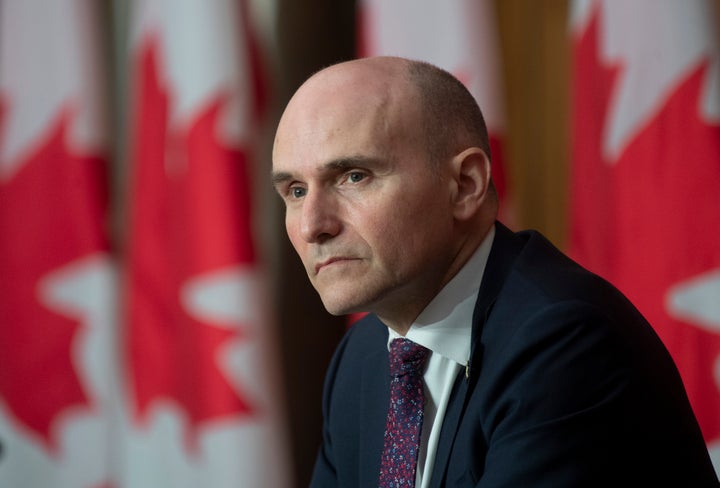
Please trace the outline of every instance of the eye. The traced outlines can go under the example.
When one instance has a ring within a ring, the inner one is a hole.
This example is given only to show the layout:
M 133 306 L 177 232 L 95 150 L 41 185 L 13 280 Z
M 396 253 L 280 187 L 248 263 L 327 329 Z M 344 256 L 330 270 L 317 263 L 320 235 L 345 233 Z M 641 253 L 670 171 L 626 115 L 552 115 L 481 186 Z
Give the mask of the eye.
M 353 171 L 353 172 L 348 173 L 346 177 L 347 181 L 351 183 L 357 183 L 361 181 L 366 178 L 366 174 L 362 172 L 357 171 Z
M 289 192 L 290 196 L 295 199 L 301 198 L 305 196 L 307 191 L 305 188 L 297 186 L 289 188 Z

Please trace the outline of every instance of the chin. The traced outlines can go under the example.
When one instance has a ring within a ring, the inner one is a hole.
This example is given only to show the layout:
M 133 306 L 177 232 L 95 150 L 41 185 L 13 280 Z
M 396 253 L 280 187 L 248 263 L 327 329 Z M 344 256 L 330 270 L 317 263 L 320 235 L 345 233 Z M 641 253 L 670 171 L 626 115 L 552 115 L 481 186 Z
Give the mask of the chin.
M 321 294 L 321 299 L 326 310 L 332 315 L 338 316 L 362 312 L 367 312 L 366 302 L 357 300 L 358 296 L 351 300 L 345 297 L 323 297 Z
M 353 307 L 340 306 L 335 304 L 327 304 L 323 302 L 326 311 L 332 315 L 337 316 L 345 315 L 355 313 L 360 311 Z

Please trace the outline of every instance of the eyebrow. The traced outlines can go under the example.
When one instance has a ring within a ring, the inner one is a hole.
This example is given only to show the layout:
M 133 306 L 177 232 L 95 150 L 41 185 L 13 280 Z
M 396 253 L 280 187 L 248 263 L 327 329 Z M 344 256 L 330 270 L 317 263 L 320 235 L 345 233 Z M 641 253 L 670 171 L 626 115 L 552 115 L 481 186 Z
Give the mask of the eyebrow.
M 388 166 L 388 162 L 372 157 L 357 155 L 359 156 L 351 156 L 328 161 L 319 168 L 319 172 L 324 173 L 328 173 L 339 172 L 358 167 L 371 168 L 378 168 Z M 276 186 L 294 178 L 293 172 L 277 171 L 279 172 L 272 171 L 271 176 L 272 184 Z
M 277 186 L 283 183 L 292 179 L 293 177 L 291 173 L 287 172 L 277 172 L 273 171 L 271 174 L 271 181 L 274 186 Z

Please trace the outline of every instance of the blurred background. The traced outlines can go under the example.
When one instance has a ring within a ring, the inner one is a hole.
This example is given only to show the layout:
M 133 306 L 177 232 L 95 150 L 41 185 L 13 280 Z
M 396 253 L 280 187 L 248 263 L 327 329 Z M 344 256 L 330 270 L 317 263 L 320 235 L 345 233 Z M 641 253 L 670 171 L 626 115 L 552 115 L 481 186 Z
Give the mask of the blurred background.
M 651 321 L 677 362 L 716 466 L 720 466 L 720 77 L 717 1 L 527 0 L 177 0 L 0 0 L 0 487 L 307 487 L 321 436 L 320 400 L 326 366 L 352 318 L 326 314 L 284 233 L 282 204 L 269 183 L 273 130 L 287 100 L 308 75 L 332 63 L 367 55 L 392 54 L 427 60 L 450 71 L 468 86 L 485 112 L 492 140 L 494 174 L 502 192 L 502 219 L 514 229 L 535 228 L 584 265 L 618 285 Z

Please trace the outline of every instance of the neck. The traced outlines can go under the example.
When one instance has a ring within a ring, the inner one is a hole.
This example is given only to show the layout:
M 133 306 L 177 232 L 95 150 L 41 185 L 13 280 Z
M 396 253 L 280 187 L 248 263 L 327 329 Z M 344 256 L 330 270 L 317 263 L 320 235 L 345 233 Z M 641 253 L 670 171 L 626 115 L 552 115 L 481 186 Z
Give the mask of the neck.
M 403 303 L 392 303 L 380 310 L 375 310 L 376 315 L 381 319 L 383 323 L 400 335 L 405 336 L 417 318 L 427 307 L 447 284 L 455 277 L 471 258 L 486 237 L 492 225 L 487 225 L 479 232 L 468 234 L 460 244 L 445 271 L 442 275 L 428 280 L 430 282 L 435 282 L 439 284 L 426 296 L 420 297 L 415 293 L 405 290 Z
M 376 313 L 382 322 L 397 333 L 404 337 L 407 333 L 415 320 L 420 313 L 425 307 L 426 305 L 421 306 L 423 307 L 413 311 L 405 310 L 404 313 L 399 313 L 396 309 L 395 313 L 386 313 L 382 312 Z

